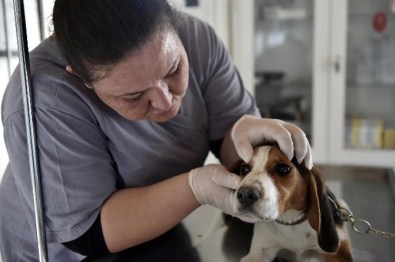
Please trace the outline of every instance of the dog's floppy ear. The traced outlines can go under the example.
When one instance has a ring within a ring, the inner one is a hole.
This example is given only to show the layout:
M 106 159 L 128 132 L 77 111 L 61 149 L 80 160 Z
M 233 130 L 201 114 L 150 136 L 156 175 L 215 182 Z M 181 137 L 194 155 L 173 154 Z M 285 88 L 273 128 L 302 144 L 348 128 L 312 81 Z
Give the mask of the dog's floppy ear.
M 325 185 L 317 168 L 313 167 L 309 177 L 309 189 L 311 206 L 308 215 L 308 219 L 309 223 L 312 227 L 317 233 L 318 241 L 319 245 L 324 251 L 329 252 L 333 252 L 337 250 L 340 244 L 338 235 L 336 229 L 326 191 Z

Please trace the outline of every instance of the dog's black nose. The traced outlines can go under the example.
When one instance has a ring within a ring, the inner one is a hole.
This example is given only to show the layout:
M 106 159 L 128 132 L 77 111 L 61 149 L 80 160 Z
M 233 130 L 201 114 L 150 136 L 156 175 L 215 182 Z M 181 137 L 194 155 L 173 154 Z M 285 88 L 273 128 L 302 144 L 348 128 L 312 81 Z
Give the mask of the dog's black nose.
M 239 203 L 246 207 L 250 206 L 256 202 L 261 196 L 261 194 L 259 190 L 256 187 L 244 186 L 240 188 L 239 188 L 236 193 Z

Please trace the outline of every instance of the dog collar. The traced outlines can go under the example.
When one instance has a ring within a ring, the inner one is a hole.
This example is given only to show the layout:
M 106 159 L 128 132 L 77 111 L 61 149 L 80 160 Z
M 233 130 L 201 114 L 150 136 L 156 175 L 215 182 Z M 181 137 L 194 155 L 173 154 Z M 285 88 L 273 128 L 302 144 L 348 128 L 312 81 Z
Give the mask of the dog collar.
M 302 212 L 302 213 L 299 217 L 293 220 L 289 221 L 285 221 L 280 218 L 278 218 L 274 221 L 276 222 L 283 225 L 295 225 L 299 224 L 303 222 L 307 219 L 307 213 L 308 209 L 307 209 Z

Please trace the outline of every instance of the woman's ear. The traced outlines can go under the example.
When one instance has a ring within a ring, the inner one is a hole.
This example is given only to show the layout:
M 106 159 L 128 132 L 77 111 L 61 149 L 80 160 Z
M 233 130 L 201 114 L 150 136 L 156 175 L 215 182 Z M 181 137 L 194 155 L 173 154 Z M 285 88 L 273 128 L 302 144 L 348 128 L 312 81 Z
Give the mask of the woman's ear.
M 71 74 L 73 74 L 78 76 L 79 75 L 75 74 L 71 66 L 69 65 L 66 66 L 66 71 Z
M 74 75 L 80 79 L 87 88 L 93 89 L 93 87 L 89 84 L 84 81 L 79 74 L 78 74 L 72 69 L 71 65 L 67 65 L 66 67 L 66 71 L 69 73 Z

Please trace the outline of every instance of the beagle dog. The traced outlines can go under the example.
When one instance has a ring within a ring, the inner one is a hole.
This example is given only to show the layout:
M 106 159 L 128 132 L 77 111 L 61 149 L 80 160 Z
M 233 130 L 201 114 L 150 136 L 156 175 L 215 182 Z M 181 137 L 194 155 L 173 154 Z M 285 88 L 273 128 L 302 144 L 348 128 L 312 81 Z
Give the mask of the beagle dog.
M 273 261 L 276 257 L 280 258 L 282 254 L 288 254 L 287 261 L 337 261 L 341 262 L 352 261 L 351 246 L 346 228 L 340 214 L 340 207 L 347 207 L 345 202 L 336 200 L 323 181 L 318 169 L 314 167 L 311 171 L 299 164 L 294 160 L 290 161 L 277 146 L 262 146 L 255 149 L 255 153 L 250 163 L 242 163 L 239 167 L 239 173 L 243 178 L 241 184 L 234 194 L 233 209 L 241 217 L 254 222 L 254 232 L 249 253 L 240 261 Z

